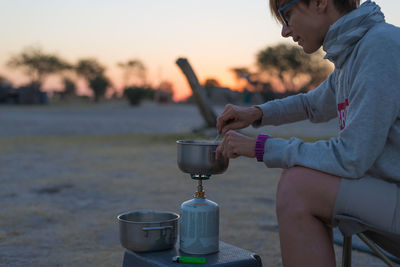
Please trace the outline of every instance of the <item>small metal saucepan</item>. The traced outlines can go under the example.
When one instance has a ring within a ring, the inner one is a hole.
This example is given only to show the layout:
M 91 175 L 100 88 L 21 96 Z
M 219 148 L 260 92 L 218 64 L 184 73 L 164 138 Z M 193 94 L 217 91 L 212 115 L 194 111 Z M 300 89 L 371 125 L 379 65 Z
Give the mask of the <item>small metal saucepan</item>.
M 120 242 L 123 247 L 136 252 L 146 252 L 163 250 L 173 248 L 177 240 L 179 215 L 173 212 L 158 211 L 150 210 L 137 210 L 123 213 L 118 215 L 120 239 Z
M 211 141 L 203 140 L 191 140 L 187 141 L 181 140 L 177 140 L 177 162 L 179 167 L 181 171 L 195 175 L 202 175 L 209 176 L 215 174 L 220 174 L 224 172 L 228 167 L 229 163 L 229 159 L 222 156 L 217 160 L 215 159 L 216 149 L 220 142 Z

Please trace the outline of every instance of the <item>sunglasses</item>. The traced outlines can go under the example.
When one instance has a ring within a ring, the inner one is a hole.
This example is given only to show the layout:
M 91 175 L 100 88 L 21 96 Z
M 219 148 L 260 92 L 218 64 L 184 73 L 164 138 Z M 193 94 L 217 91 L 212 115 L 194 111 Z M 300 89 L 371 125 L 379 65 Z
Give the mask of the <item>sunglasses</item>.
M 294 0 L 290 2 L 278 9 L 280 16 L 282 20 L 285 24 L 286 26 L 290 26 L 289 25 L 287 18 L 285 16 L 284 10 L 291 6 L 292 5 L 298 2 L 300 0 Z

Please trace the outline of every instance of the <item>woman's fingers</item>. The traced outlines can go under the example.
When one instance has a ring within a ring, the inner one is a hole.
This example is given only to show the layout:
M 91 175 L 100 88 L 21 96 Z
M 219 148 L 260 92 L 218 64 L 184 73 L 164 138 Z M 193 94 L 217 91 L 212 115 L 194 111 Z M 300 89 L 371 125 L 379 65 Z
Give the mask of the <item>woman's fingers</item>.
M 255 138 L 249 137 L 236 132 L 231 130 L 229 130 L 225 135 L 221 143 L 217 149 L 217 159 L 219 159 L 219 156 L 222 155 L 227 158 L 236 158 L 240 156 L 254 157 Z
M 230 130 L 240 129 L 246 127 L 247 125 L 243 120 L 242 118 L 244 114 L 241 114 L 245 111 L 243 109 L 237 106 L 231 104 L 227 104 L 229 105 L 226 105 L 224 110 L 221 115 L 217 118 L 217 126 L 218 132 L 225 133 L 229 131 Z
M 260 109 L 253 107 L 242 107 L 229 104 L 225 106 L 225 108 L 221 115 L 217 119 L 217 129 L 219 133 L 226 133 L 230 130 L 242 129 L 248 126 L 256 120 L 262 116 L 262 112 Z
M 239 129 L 241 129 L 247 126 L 243 121 L 230 121 L 225 125 L 224 125 L 221 132 L 225 134 L 226 133 L 229 131 Z

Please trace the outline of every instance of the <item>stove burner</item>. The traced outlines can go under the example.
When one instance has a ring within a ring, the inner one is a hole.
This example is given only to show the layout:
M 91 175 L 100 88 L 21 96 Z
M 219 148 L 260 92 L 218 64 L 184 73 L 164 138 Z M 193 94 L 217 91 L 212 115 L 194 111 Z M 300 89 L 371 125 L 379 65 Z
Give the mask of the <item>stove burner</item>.
M 197 180 L 206 180 L 210 179 L 211 175 L 195 174 L 191 174 L 191 178 Z

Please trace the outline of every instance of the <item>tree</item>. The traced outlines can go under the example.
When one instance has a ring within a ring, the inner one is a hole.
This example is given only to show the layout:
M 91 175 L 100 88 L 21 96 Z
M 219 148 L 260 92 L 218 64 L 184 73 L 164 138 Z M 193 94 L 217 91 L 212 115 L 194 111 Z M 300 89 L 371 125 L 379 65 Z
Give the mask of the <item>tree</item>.
M 207 78 L 203 86 L 204 87 L 206 92 L 209 97 L 210 97 L 212 93 L 211 92 L 214 88 L 219 87 L 220 87 L 220 84 L 218 80 L 214 78 Z
M 132 79 L 138 79 L 143 87 L 146 83 L 146 68 L 145 66 L 140 60 L 136 59 L 131 59 L 124 63 L 125 62 L 118 63 L 118 66 L 124 70 L 124 76 L 123 74 L 124 83 L 124 87 L 132 86 L 131 85 Z
M 328 76 L 332 69 L 328 63 L 322 60 L 321 52 L 319 51 L 310 55 L 304 53 L 300 47 L 284 44 L 280 44 L 273 47 L 268 47 L 257 54 L 257 64 L 261 72 L 268 72 L 271 76 L 279 79 L 286 89 L 288 91 L 306 91 L 318 85 Z M 303 82 L 299 82 L 300 79 Z
M 238 80 L 245 77 L 250 75 L 250 72 L 248 68 L 246 67 L 235 67 L 237 68 L 233 68 L 229 69 L 235 74 L 236 79 L 238 79 Z
M 249 83 L 242 89 L 245 91 L 251 90 L 254 91 L 254 85 L 251 80 L 250 77 L 253 75 L 247 67 L 234 67 L 236 68 L 231 68 L 230 71 L 232 71 L 235 77 L 237 82 L 238 82 L 243 79 L 244 79 Z M 249 84 L 251 88 L 247 88 Z
M 174 93 L 174 87 L 172 82 L 165 80 L 163 81 L 159 84 L 158 89 L 163 92 L 173 95 Z
M 6 78 L 1 75 L 0 76 L 0 85 L 2 85 L 6 83 L 10 83 L 9 82 Z
M 57 55 L 44 53 L 41 48 L 37 47 L 28 47 L 19 54 L 12 57 L 7 63 L 8 66 L 12 68 L 19 68 L 23 69 L 26 74 L 30 76 L 32 84 L 36 84 L 40 87 L 43 83 L 45 79 L 48 75 L 60 72 L 67 69 L 71 68 L 71 65 L 64 60 L 58 57 Z
M 94 79 L 99 76 L 103 76 L 104 75 L 105 67 L 100 64 L 97 60 L 92 58 L 87 58 L 89 59 L 83 59 L 79 60 L 75 68 L 77 74 L 81 76 L 88 81 Z
M 76 85 L 72 79 L 65 77 L 64 76 L 63 82 L 64 86 L 64 90 L 63 91 L 66 96 L 72 96 L 76 95 L 76 91 L 77 91 Z
M 87 81 L 89 86 L 92 90 L 94 94 L 94 98 L 95 102 L 99 101 L 102 96 L 103 98 L 107 89 L 111 84 L 107 77 L 104 75 L 105 67 L 100 64 L 96 59 L 88 58 L 90 59 L 83 59 L 79 60 L 75 68 L 77 74 L 83 77 Z
M 106 77 L 102 75 L 100 76 L 98 76 L 93 79 L 89 81 L 90 89 L 91 87 L 94 93 L 94 98 L 95 102 L 98 102 L 102 96 L 103 98 L 105 94 L 107 89 L 110 85 L 110 82 L 107 77 Z

